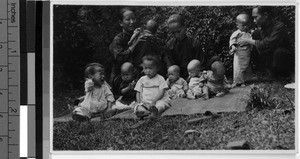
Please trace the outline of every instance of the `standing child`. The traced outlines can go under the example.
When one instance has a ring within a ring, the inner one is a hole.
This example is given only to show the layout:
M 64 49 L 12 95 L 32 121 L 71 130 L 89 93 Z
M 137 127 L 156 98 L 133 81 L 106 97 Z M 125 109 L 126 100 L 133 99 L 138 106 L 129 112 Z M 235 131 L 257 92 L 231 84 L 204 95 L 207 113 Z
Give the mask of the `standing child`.
M 203 94 L 202 86 L 203 88 L 203 86 L 200 80 L 201 66 L 201 64 L 199 60 L 195 59 L 191 60 L 193 61 L 190 61 L 187 67 L 188 75 L 189 73 L 188 82 L 189 80 L 188 85 L 187 98 L 191 99 L 195 99 L 201 97 Z
M 165 110 L 170 107 L 170 101 L 168 97 L 166 96 L 165 92 L 168 87 L 168 86 L 165 80 L 161 75 L 157 74 L 160 65 L 159 61 L 160 60 L 155 57 L 157 56 L 152 56 L 148 55 L 143 57 L 143 72 L 146 74 L 140 78 L 137 83 L 134 90 L 137 90 L 136 99 L 139 104 L 134 108 L 134 112 L 138 118 L 141 118 L 150 114 L 150 117 L 157 117 L 157 115 L 159 115 Z
M 186 81 L 182 78 L 180 76 L 180 70 L 179 66 L 175 65 L 173 65 L 168 68 L 168 77 L 167 82 L 169 89 L 168 88 L 167 93 L 170 98 L 171 99 L 182 98 L 186 97 L 186 91 L 188 90 L 188 86 Z
M 229 43 L 230 50 L 230 54 L 234 54 L 233 67 L 233 83 L 232 87 L 239 86 L 244 86 L 245 81 L 249 80 L 251 77 L 252 73 L 251 64 L 250 66 L 251 45 L 241 45 L 239 44 L 239 40 L 243 38 L 251 38 L 251 34 L 249 32 L 249 16 L 246 14 L 239 14 L 236 18 L 236 22 L 238 30 L 237 30 L 231 35 Z
M 222 62 L 220 61 L 216 61 L 211 64 L 211 70 L 205 71 L 204 70 L 201 77 L 200 77 L 202 82 L 206 82 L 205 86 L 203 88 L 204 97 L 205 99 L 209 99 L 209 96 L 212 95 L 216 95 L 216 97 L 221 97 L 225 95 L 230 87 L 225 75 L 225 68 Z
M 85 93 L 84 100 L 74 109 L 72 117 L 74 120 L 83 121 L 88 120 L 95 116 L 101 115 L 109 115 L 109 114 L 114 112 L 111 107 L 113 102 L 114 102 L 114 98 L 112 92 L 110 91 L 110 87 L 105 80 L 105 75 L 104 68 L 101 64 L 95 63 L 91 63 L 86 66 L 85 73 L 85 79 L 86 77 L 85 86 Z

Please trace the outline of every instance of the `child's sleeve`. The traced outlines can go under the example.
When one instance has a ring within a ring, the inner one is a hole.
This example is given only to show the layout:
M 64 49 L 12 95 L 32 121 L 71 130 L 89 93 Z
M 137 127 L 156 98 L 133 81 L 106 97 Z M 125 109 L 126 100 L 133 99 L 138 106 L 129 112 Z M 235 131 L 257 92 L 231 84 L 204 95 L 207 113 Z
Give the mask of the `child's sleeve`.
M 231 36 L 229 42 L 229 47 L 230 49 L 232 45 L 237 45 L 237 37 L 239 33 L 239 30 L 235 31 Z
M 168 89 L 168 86 L 166 80 L 162 77 L 160 77 L 159 80 L 159 88 L 160 90 L 167 89 Z
M 182 78 L 183 84 L 183 89 L 184 91 L 188 90 L 188 85 L 186 81 Z
M 110 102 L 114 102 L 115 100 L 113 94 L 110 89 L 110 86 L 107 84 L 105 84 L 106 89 L 105 90 L 105 95 L 106 99 Z
M 142 92 L 141 88 L 142 84 L 142 78 L 140 78 L 136 84 L 134 90 L 138 92 Z
M 94 86 L 94 81 L 93 83 L 92 79 L 86 79 L 85 84 L 85 91 L 86 93 L 92 91 Z

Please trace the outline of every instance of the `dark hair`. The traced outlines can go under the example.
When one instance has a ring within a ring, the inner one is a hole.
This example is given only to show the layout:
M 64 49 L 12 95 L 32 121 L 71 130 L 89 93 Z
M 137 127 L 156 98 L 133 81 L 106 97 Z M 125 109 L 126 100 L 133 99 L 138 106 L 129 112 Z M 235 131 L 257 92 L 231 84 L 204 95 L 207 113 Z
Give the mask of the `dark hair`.
M 167 21 L 167 25 L 168 24 L 175 22 L 180 23 L 181 26 L 185 26 L 185 21 L 182 15 L 178 14 L 175 14 L 171 15 Z
M 160 61 L 161 61 L 159 56 L 155 55 L 145 55 L 142 59 L 142 61 L 146 61 L 145 60 L 154 62 L 155 66 L 156 65 L 159 69 L 161 65 Z
M 87 65 L 86 65 L 84 73 L 85 77 L 85 78 L 89 78 L 89 76 L 95 74 L 96 73 L 96 69 L 94 68 L 99 67 L 103 69 L 104 69 L 104 66 L 98 63 L 91 63 Z
M 268 18 L 272 18 L 273 16 L 273 7 L 271 6 L 257 6 L 253 8 L 257 8 L 258 9 L 258 13 L 262 15 L 266 13 L 268 14 Z
M 133 8 L 129 7 L 124 7 L 119 10 L 118 18 L 121 22 L 123 19 L 123 14 L 127 11 L 133 11 L 131 12 L 135 13 L 135 10 Z
M 207 64 L 207 68 L 211 69 L 211 66 L 214 62 L 219 61 L 221 62 L 221 58 L 217 55 L 216 55 L 212 57 L 211 57 L 208 62 Z

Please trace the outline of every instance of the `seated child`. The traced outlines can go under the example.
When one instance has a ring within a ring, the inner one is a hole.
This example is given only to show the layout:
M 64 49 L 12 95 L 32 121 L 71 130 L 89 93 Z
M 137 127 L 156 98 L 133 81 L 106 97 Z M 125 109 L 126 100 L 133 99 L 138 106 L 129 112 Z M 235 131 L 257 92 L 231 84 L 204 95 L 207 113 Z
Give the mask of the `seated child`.
M 85 95 L 83 100 L 80 104 L 80 101 L 77 106 L 74 110 L 72 116 L 73 119 L 79 121 L 84 121 L 89 120 L 93 117 L 100 115 L 110 115 L 108 114 L 115 112 L 111 108 L 113 101 L 114 103 L 114 98 L 112 92 L 110 91 L 110 87 L 106 81 L 105 80 L 105 75 L 104 68 L 101 64 L 95 63 L 91 63 L 86 66 L 85 73 L 85 79 L 86 77 L 85 86 Z
M 125 62 L 121 67 L 121 76 L 123 81 L 122 82 L 120 85 L 119 94 L 121 95 L 119 99 L 116 101 L 116 105 L 113 107 L 120 108 L 124 108 L 128 107 L 133 102 L 136 100 L 136 92 L 134 89 L 136 83 L 135 78 L 135 72 L 133 64 L 128 62 Z
M 250 63 L 251 49 L 252 49 L 251 45 L 241 45 L 239 44 L 239 40 L 246 37 L 247 38 L 251 37 L 251 33 L 249 31 L 249 22 L 250 20 L 248 15 L 246 14 L 239 14 L 236 18 L 236 23 L 238 30 L 237 30 L 231 35 L 229 43 L 230 50 L 230 54 L 234 54 L 233 65 L 233 82 L 232 87 L 239 86 L 244 86 L 245 81 L 249 80 L 251 78 L 252 72 L 251 66 Z
M 201 76 L 201 80 L 202 82 L 206 82 L 204 87 L 203 88 L 204 97 L 205 99 L 209 99 L 209 96 L 212 95 L 216 95 L 216 97 L 221 97 L 225 95 L 230 87 L 225 75 L 225 68 L 222 62 L 220 61 L 216 61 L 211 64 L 211 70 L 205 71 L 204 70 Z
M 150 118 L 154 118 L 161 114 L 163 111 L 170 107 L 170 100 L 165 93 L 165 92 L 168 87 L 167 83 L 163 77 L 161 75 L 157 74 L 160 65 L 159 60 L 156 56 L 155 56 L 148 55 L 143 57 L 143 71 L 145 75 L 140 78 L 137 83 L 134 89 L 135 90 L 137 91 L 136 98 L 136 99 L 139 104 L 135 105 L 134 112 L 138 118 L 142 118 L 150 114 Z
M 188 73 L 189 75 L 188 82 L 189 80 L 188 85 L 187 98 L 191 99 L 195 99 L 201 97 L 203 95 L 203 91 L 202 89 L 203 85 L 200 80 L 200 76 L 199 78 L 201 71 L 201 64 L 199 60 L 193 59 L 194 60 L 190 61 L 187 67 Z
M 168 68 L 168 77 L 167 82 L 169 89 L 168 88 L 167 93 L 170 99 L 182 98 L 186 97 L 186 94 L 185 94 L 188 89 L 188 87 L 187 83 L 184 79 L 180 77 L 180 70 L 179 66 L 175 65 L 173 65 Z

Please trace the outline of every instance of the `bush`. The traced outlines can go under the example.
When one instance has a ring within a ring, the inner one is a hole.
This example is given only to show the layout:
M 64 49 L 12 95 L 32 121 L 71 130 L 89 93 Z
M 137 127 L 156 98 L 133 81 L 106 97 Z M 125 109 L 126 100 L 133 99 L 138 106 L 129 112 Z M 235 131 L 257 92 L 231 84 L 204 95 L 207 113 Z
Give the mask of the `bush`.
M 265 109 L 272 109 L 276 108 L 275 102 L 271 97 L 271 88 L 269 87 L 262 87 L 254 86 L 251 90 L 250 97 L 247 105 L 246 110 L 257 110 L 259 111 Z
M 117 18 L 119 10 L 122 6 L 97 6 L 63 5 L 54 5 L 54 87 L 72 89 L 83 85 L 83 69 L 86 64 L 92 62 L 99 62 L 107 68 L 106 73 L 108 79 L 112 66 L 112 62 L 113 58 L 108 49 L 109 46 L 115 35 L 121 31 Z M 199 38 L 202 46 L 202 51 L 206 54 L 208 58 L 214 55 L 219 55 L 224 63 L 227 70 L 227 75 L 232 75 L 232 61 L 233 57 L 228 54 L 228 40 L 233 31 L 236 30 L 235 22 L 235 18 L 240 12 L 245 12 L 251 15 L 252 6 L 135 6 L 137 17 L 140 24 L 144 23 L 149 19 L 155 17 L 160 25 L 157 36 L 162 47 L 169 39 L 166 21 L 169 16 L 174 13 L 181 13 L 185 17 L 188 27 L 187 34 L 194 37 Z M 275 19 L 282 20 L 288 27 L 292 39 L 295 40 L 295 6 L 275 6 Z

